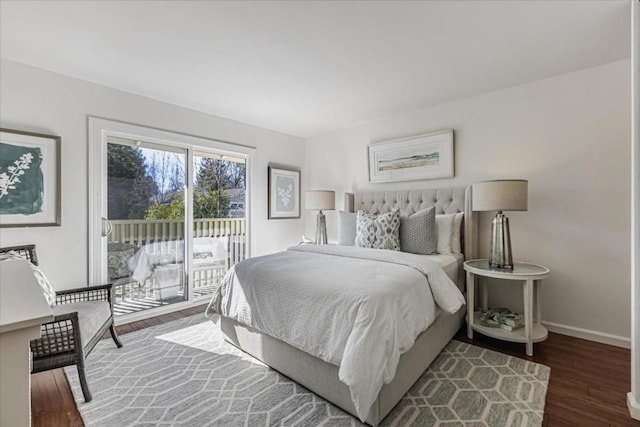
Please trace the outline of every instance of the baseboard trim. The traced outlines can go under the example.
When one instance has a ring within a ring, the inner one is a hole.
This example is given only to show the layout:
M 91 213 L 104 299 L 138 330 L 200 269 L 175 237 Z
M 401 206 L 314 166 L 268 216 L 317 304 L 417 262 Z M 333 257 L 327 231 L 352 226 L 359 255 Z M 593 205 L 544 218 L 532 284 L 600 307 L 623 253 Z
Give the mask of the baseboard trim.
M 630 414 L 630 415 L 633 419 L 640 420 L 640 403 L 634 396 L 630 391 L 627 395 L 627 403 Z
M 631 346 L 630 338 L 581 328 L 550 322 L 543 321 L 542 324 L 550 331 L 560 334 L 602 343 L 615 346 L 629 349 Z

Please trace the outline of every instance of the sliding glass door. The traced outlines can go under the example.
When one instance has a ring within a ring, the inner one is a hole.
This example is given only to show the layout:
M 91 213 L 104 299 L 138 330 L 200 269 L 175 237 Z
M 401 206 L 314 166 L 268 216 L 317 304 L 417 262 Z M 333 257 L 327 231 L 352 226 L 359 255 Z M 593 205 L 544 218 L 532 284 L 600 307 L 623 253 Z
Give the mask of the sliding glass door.
M 229 144 L 95 118 L 90 118 L 90 258 L 89 273 L 91 283 L 113 282 L 115 293 L 114 310 L 118 317 L 128 321 L 180 308 L 199 299 L 210 298 L 229 268 L 248 256 L 248 208 L 250 148 L 237 146 L 237 151 Z
M 206 296 L 214 292 L 228 268 L 246 257 L 246 220 L 245 216 L 246 198 L 246 162 L 244 158 L 207 152 L 196 152 L 193 156 L 193 169 L 194 173 L 193 190 L 193 243 L 192 278 L 194 297 Z
M 109 281 L 115 284 L 116 298 L 114 310 L 117 316 L 187 300 L 189 291 L 186 279 L 185 256 L 186 252 L 185 243 L 185 186 L 187 150 L 136 140 L 119 137 L 107 137 L 107 250 L 105 259 Z

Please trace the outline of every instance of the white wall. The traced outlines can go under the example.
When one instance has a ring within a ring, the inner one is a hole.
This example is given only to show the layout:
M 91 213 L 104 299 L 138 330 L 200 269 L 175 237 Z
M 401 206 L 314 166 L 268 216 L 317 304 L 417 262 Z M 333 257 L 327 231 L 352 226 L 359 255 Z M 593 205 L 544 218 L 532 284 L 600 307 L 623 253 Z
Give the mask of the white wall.
M 632 69 L 631 74 L 633 94 L 632 109 L 632 126 L 631 131 L 633 136 L 632 141 L 632 216 L 632 247 L 631 258 L 632 266 L 631 299 L 632 314 L 631 318 L 632 324 L 631 331 L 632 335 L 631 360 L 631 391 L 628 395 L 628 407 L 633 418 L 640 420 L 640 0 L 632 1 Z
M 300 169 L 304 164 L 305 147 L 302 139 L 157 101 L 3 59 L 0 63 L 0 123 L 2 127 L 62 136 L 62 226 L 39 228 L 0 228 L 0 247 L 35 242 L 43 270 L 58 290 L 85 284 L 88 276 L 88 173 L 87 169 L 88 149 L 87 115 L 91 115 L 203 137 L 258 147 L 253 161 L 254 174 L 252 230 L 255 244 L 252 253 L 258 255 L 277 251 L 299 242 L 304 220 L 267 220 L 267 166 L 271 163 Z
M 429 188 L 444 186 L 465 186 L 478 181 L 495 178 L 520 178 L 529 180 L 529 212 L 510 212 L 514 258 L 542 264 L 551 268 L 552 276 L 543 282 L 543 319 L 548 322 L 597 332 L 600 336 L 587 335 L 591 338 L 628 346 L 630 331 L 629 284 L 630 280 L 629 239 L 630 219 L 630 73 L 629 60 L 618 62 L 396 116 L 306 141 L 306 166 L 307 188 L 336 189 L 338 205 L 342 209 L 342 195 L 344 191 Z M 369 143 L 448 128 L 455 129 L 455 179 L 373 185 L 368 183 L 367 147 Z M 518 309 L 522 308 L 520 286 L 493 285 L 491 295 L 493 304 L 507 304 Z M 491 214 L 481 214 L 480 255 L 487 255 Z M 327 212 L 330 240 L 337 238 L 336 212 Z M 306 214 L 305 233 L 312 236 L 315 224 L 312 212 Z M 579 336 L 584 332 L 557 326 L 553 329 Z

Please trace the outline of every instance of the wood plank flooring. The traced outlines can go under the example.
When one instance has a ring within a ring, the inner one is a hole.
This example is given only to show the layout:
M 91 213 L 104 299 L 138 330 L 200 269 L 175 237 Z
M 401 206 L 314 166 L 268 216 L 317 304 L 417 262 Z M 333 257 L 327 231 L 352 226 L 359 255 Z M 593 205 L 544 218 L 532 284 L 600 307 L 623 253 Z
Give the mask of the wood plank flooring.
M 551 333 L 547 341 L 535 345 L 533 358 L 526 358 L 523 344 L 506 343 L 476 334 L 473 341 L 466 339 L 466 328 L 462 328 L 455 338 L 459 340 L 544 364 L 552 368 L 545 410 L 544 426 L 640 426 L 640 422 L 631 419 L 626 406 L 626 394 L 630 389 L 630 350 Z M 66 426 L 83 426 L 83 422 L 75 404 L 70 388 L 62 369 L 58 369 L 32 375 L 32 398 L 33 426 L 61 427 Z M 180 318 L 203 312 L 203 305 L 117 327 L 118 333 L 123 334 Z

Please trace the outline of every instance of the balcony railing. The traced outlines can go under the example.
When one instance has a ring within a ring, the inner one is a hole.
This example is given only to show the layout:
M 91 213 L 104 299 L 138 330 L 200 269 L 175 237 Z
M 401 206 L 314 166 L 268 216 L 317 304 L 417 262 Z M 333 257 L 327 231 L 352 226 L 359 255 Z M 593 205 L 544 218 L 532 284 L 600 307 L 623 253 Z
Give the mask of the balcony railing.
M 227 252 L 226 262 L 222 265 L 217 265 L 210 268 L 197 268 L 192 274 L 193 291 L 195 295 L 203 295 L 213 292 L 218 285 L 220 280 L 229 267 L 245 259 L 246 231 L 246 222 L 244 218 L 207 218 L 194 220 L 192 226 L 193 237 L 215 237 L 224 241 Z M 112 230 L 108 237 L 108 243 L 127 243 L 140 248 L 148 244 L 166 241 L 184 240 L 185 221 L 182 219 L 168 220 L 111 220 Z M 139 299 L 141 294 L 148 299 L 148 293 L 133 293 L 133 289 L 153 290 L 157 288 L 152 277 L 143 284 L 128 283 L 122 286 L 119 293 L 121 297 L 116 300 L 116 307 L 120 303 L 124 304 L 128 301 Z M 173 292 L 184 295 L 184 284 L 181 283 Z
M 108 237 L 108 243 L 116 242 L 127 243 L 140 247 L 146 244 L 165 241 L 180 240 L 184 239 L 184 219 L 168 220 L 111 220 L 112 230 Z M 246 222 L 244 218 L 207 218 L 205 219 L 193 219 L 193 237 L 206 237 L 227 238 L 229 251 L 228 268 L 245 258 L 245 246 Z

